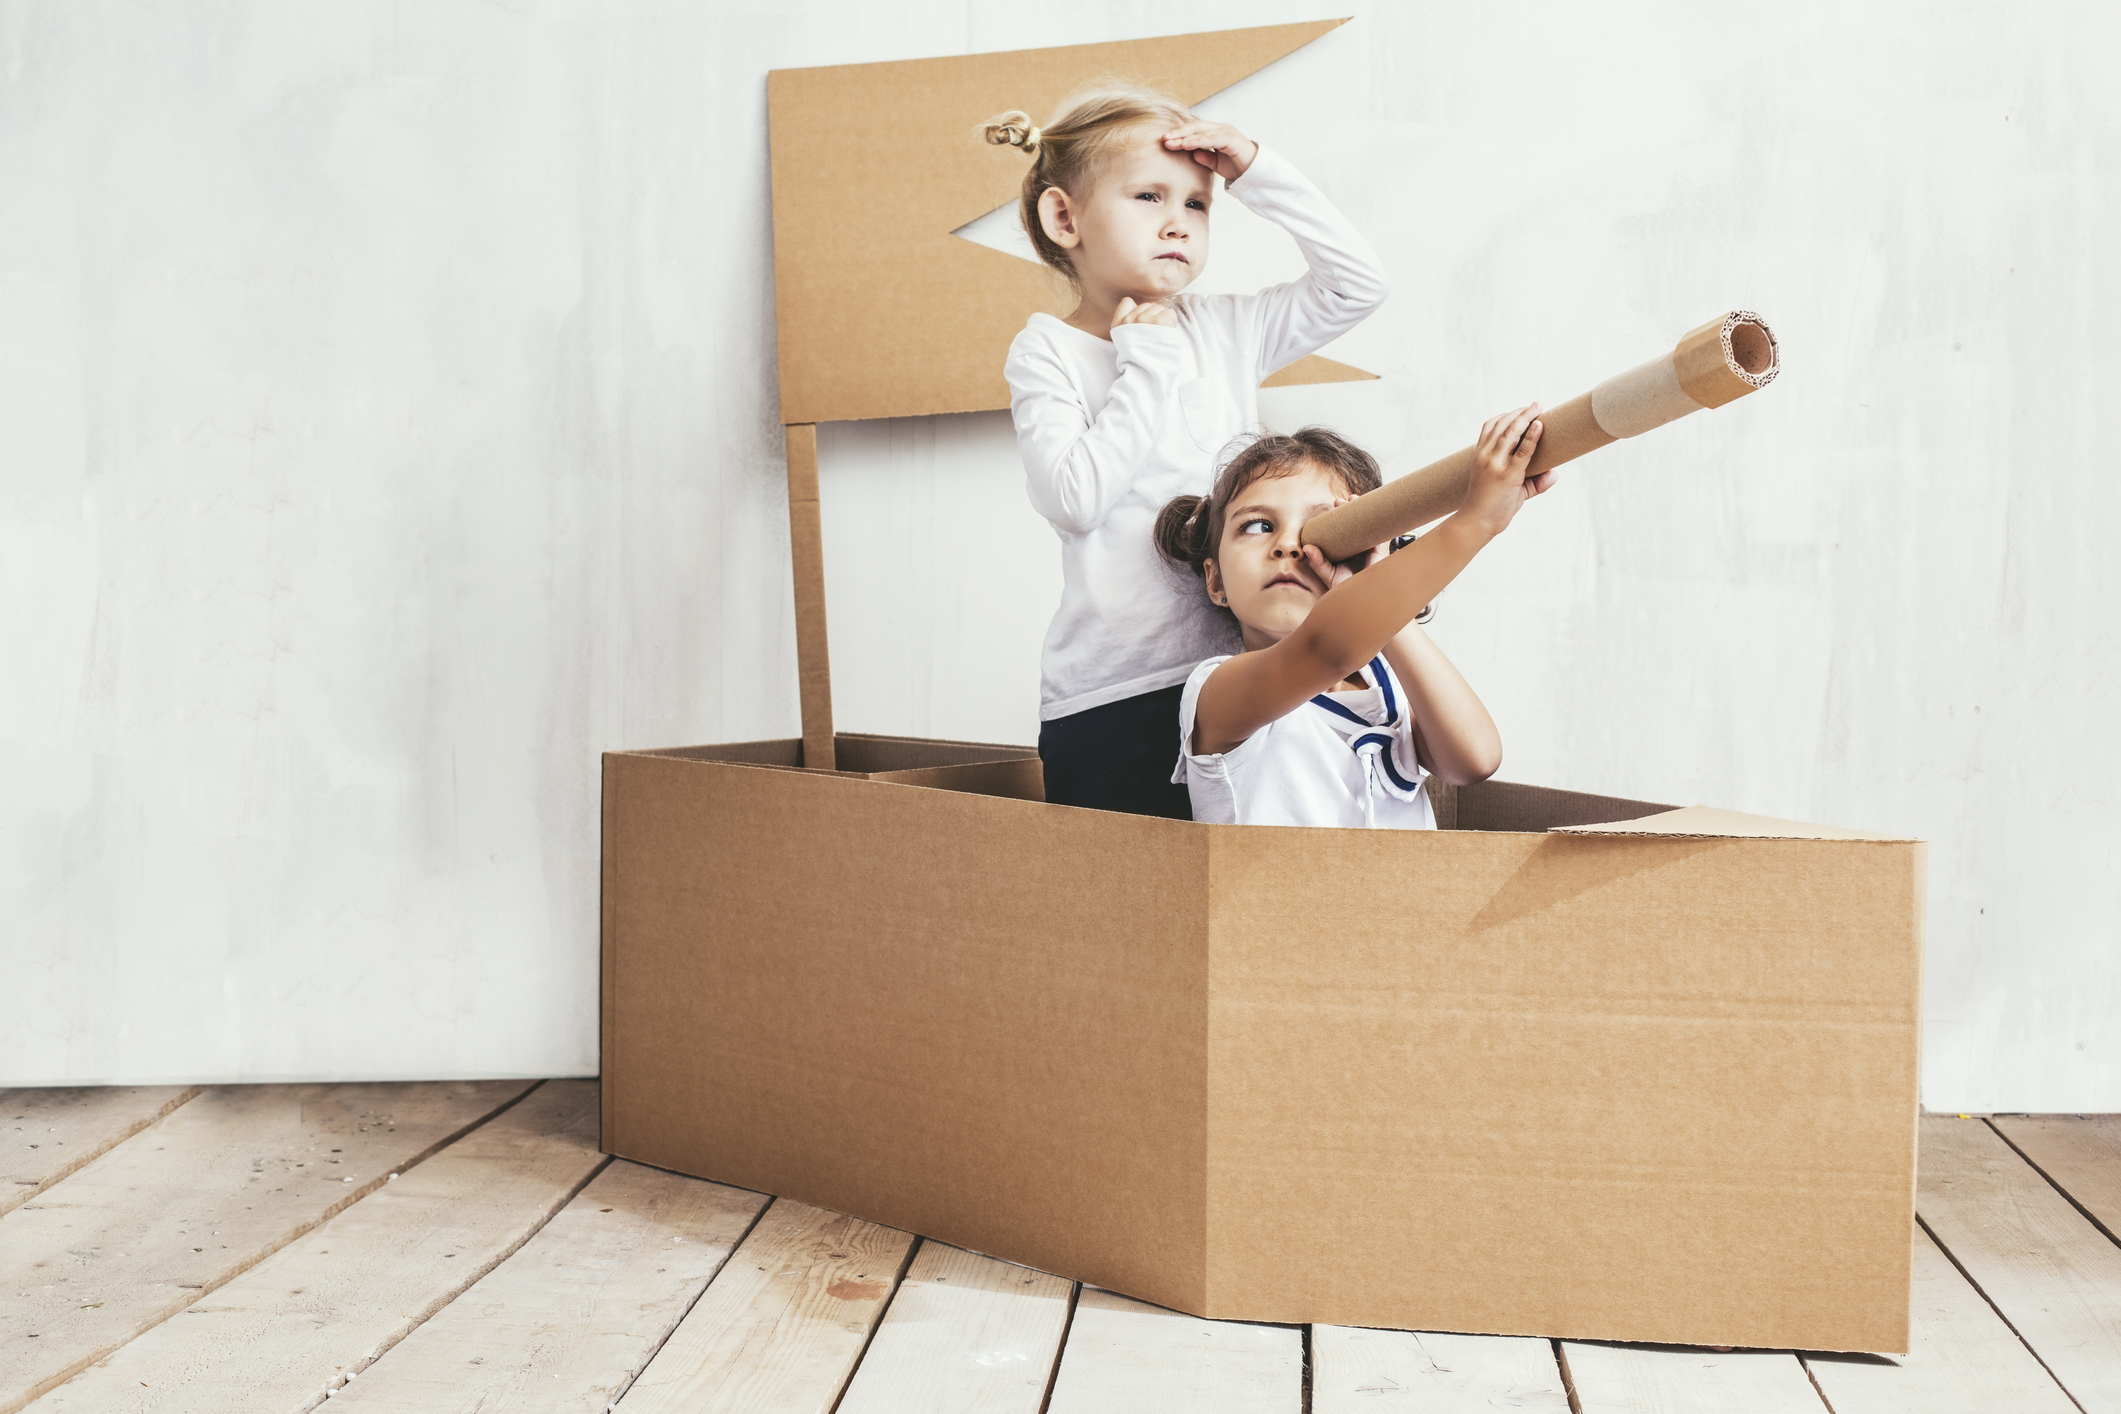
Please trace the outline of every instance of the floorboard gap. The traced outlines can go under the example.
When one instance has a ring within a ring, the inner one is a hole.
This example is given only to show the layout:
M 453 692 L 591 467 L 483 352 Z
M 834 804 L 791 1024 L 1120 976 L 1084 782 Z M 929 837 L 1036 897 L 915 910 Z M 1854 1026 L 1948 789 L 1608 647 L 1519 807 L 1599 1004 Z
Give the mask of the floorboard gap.
M 917 1235 L 904 1254 L 890 1292 L 877 1312 L 855 1361 L 851 1363 L 838 1391 L 835 1395 L 828 1414 L 836 1413 L 899 1294 L 914 1258 L 929 1239 Z
M 1572 1414 L 1583 1414 L 1581 1401 L 1573 1381 L 1573 1376 L 1562 1340 L 1554 1338 L 1550 1342 L 1564 1386 L 1564 1389 Z
M 455 1291 L 435 1303 L 412 1324 L 387 1343 L 379 1346 L 363 1360 L 349 1367 L 338 1383 L 299 1407 L 299 1414 L 318 1408 L 331 1398 L 338 1388 L 370 1369 L 408 1336 L 446 1309 L 481 1280 L 513 1256 L 614 1161 L 606 1154 L 601 1161 L 581 1182 L 559 1197 L 558 1201 L 549 1206 L 543 1217 L 518 1241 L 496 1256 L 494 1260 L 479 1268 Z
M 1820 1384 L 1812 1368 L 1811 1363 L 1802 1352 L 1793 1350 L 1792 1355 L 1796 1358 L 1828 1414 L 1836 1414 L 1831 1401 Z
M 779 1200 L 769 1197 L 769 1201 L 761 1207 L 750 1223 L 731 1245 L 729 1250 L 658 1341 L 646 1354 L 637 1367 L 614 1392 L 607 1402 L 606 1414 L 618 1407 L 632 1386 L 653 1362 L 735 1255 L 756 1229 L 759 1223 Z M 673 1170 L 658 1170 L 664 1172 L 677 1172 Z
M 349 1380 L 360 1374 L 366 1374 L 375 1363 L 399 1347 L 399 1343 L 440 1314 L 454 1305 L 460 1296 L 477 1286 L 491 1272 L 505 1261 L 523 1249 L 526 1242 L 545 1231 L 545 1224 L 559 1216 L 560 1211 L 581 1195 L 581 1190 L 596 1182 L 596 1175 L 611 1167 L 611 1156 L 608 1152 L 604 1157 L 604 1161 L 590 1171 L 590 1176 L 561 1195 L 559 1201 L 545 1209 L 545 1215 L 538 1225 L 524 1235 L 521 1242 L 517 1242 L 509 1249 L 472 1274 L 470 1280 L 435 1304 L 413 1324 L 399 1332 L 399 1337 L 385 1346 L 378 1346 L 369 1357 L 360 1363 L 346 1367 L 346 1376 L 342 1376 L 336 1384 L 301 1408 L 303 1414 L 318 1407 L 340 1389 L 346 1389 Z M 530 1094 L 530 1090 L 537 1090 L 537 1084 L 533 1086 L 523 1094 Z M 500 1109 L 507 1109 L 506 1103 Z M 546 1081 L 539 1081 L 540 1086 Z M 496 1115 L 502 1111 L 495 1110 Z
M 1950 1248 L 1917 1212 L 1916 1221 L 1967 1283 L 1990 1307 L 2077 1408 L 2082 1412 L 2086 1407 L 2057 1375 L 2008 1316 L 1960 1261 Z
M 1995 1124 L 1992 1118 L 1985 1118 L 1982 1122 L 2019 1156 L 2018 1157 L 2037 1173 L 2082 1216 L 2112 1242 L 2121 1247 L 2121 1238 L 2073 1195 L 2057 1180 Z
M 99 1147 L 75 1157 L 60 1170 L 39 1183 L 8 1194 L 0 1206 L 0 1216 L 34 1199 L 132 1138 L 152 1127 L 209 1088 L 203 1084 L 192 1086 L 171 1099 L 158 1111 L 142 1117 L 130 1128 L 111 1137 Z
M 1039 1414 L 1048 1414 L 1062 1360 L 1064 1359 L 1073 1322 L 1083 1287 L 1081 1281 L 1072 1284 L 1062 1333 L 1056 1346 L 1054 1357 L 1039 1408 Z

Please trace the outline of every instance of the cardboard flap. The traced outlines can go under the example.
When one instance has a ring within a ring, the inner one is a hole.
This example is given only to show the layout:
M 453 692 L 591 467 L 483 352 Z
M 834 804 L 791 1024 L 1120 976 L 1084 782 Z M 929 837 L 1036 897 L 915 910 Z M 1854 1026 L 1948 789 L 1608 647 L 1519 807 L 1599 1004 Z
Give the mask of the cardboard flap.
M 1432 776 L 1427 787 L 1436 811 L 1439 826 L 1444 830 L 1539 833 L 1566 826 L 1601 824 L 1669 813 L 1675 806 L 1490 779 L 1462 787 L 1451 787 Z
M 1561 832 L 1589 834 L 1629 834 L 1696 838 L 1717 837 L 1912 842 L 1912 837 L 1888 835 L 1753 815 L 1708 806 L 1696 805 L 1632 820 L 1556 827 Z
M 836 768 L 816 768 L 809 773 L 1021 800 L 1044 801 L 1042 764 L 1035 747 L 843 733 L 835 737 Z M 805 770 L 805 742 L 799 738 L 607 753 L 611 755 L 658 757 L 697 762 L 796 771 Z
M 869 780 L 994 797 L 1044 802 L 1045 798 L 1041 760 L 1034 755 L 1026 758 L 998 761 L 970 762 L 869 773 Z

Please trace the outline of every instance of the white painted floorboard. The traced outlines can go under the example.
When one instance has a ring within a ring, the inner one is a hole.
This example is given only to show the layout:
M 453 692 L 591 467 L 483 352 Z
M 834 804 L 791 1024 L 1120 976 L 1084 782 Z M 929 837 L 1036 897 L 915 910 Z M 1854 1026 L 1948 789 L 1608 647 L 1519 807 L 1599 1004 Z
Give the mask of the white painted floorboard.
M 1567 1394 L 1551 1341 L 1536 1338 L 1429 1333 L 1318 1325 L 1311 1328 L 1312 1414 L 1488 1414 L 1500 1408 L 1529 1414 L 1570 1414 Z
M 626 1414 L 828 1414 L 849 1380 L 899 1278 L 914 1238 L 909 1234 L 788 1200 L 776 1200 L 617 1406 Z
M 2121 1115 L 1996 1116 L 1990 1123 L 2113 1236 L 2121 1237 Z
M 1298 1414 L 1302 1400 L 1302 1335 L 1297 1328 L 1204 1320 L 1086 1286 L 1081 1292 L 1054 1387 L 1049 1414 Z
M 1941 1245 L 2031 1347 L 2086 1414 L 2121 1414 L 2121 1248 L 2091 1223 L 1983 1121 L 1931 1115 L 1923 1120 L 1917 1211 Z
M 1744 1351 L 1720 1352 L 1694 1347 L 1670 1347 L 1562 1342 L 1566 1371 L 1578 1398 L 1581 1414 L 1827 1414 L 1827 1408 L 1796 1356 L 1788 1352 Z
M 1911 1351 L 1904 1357 L 1807 1355 L 1806 1367 L 1836 1414 L 2077 1414 L 2077 1408 L 2031 1352 L 1918 1226 L 1914 1231 Z
M 1047 1392 L 1067 1321 L 1074 1284 L 1052 1275 L 927 1241 L 914 1258 L 836 1414 L 1037 1414 Z

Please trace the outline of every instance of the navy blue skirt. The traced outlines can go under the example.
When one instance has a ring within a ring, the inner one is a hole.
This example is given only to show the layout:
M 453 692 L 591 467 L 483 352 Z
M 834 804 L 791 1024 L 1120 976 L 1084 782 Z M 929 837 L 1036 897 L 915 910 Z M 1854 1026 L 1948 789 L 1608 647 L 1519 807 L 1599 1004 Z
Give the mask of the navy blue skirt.
M 1050 803 L 1185 820 L 1192 818 L 1187 788 L 1170 782 L 1178 757 L 1178 708 L 1184 685 L 1176 685 L 1041 723 L 1038 746 L 1044 772 L 1046 798 Z

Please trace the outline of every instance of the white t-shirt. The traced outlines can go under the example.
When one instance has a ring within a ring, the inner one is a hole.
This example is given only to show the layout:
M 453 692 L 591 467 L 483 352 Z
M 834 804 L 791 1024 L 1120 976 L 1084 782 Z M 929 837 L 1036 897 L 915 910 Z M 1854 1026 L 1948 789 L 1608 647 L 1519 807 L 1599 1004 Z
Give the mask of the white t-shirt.
M 1109 342 L 1040 312 L 1013 341 L 1005 368 L 1032 505 L 1052 524 L 1062 543 L 1063 595 L 1046 637 L 1042 659 L 1041 718 L 1048 720 L 1179 683 L 1201 658 L 1238 649 L 1236 630 L 1207 600 L 1199 577 L 1160 558 L 1151 534 L 1158 511 L 1178 494 L 1207 494 L 1224 449 L 1258 426 L 1257 390 L 1261 380 L 1347 331 L 1381 303 L 1387 291 L 1381 266 L 1365 240 L 1289 162 L 1263 146 L 1245 174 L 1226 189 L 1252 210 L 1278 223 L 1296 239 L 1310 269 L 1302 279 L 1248 295 L 1178 295 L 1171 300 L 1178 326 L 1122 325 Z
M 1352 828 L 1435 829 L 1436 823 L 1415 748 L 1412 721 L 1402 688 L 1380 654 L 1368 665 L 1366 690 L 1321 694 L 1225 753 L 1193 754 L 1190 749 L 1200 690 L 1227 655 L 1201 662 L 1186 680 L 1179 711 L 1179 761 L 1172 780 L 1188 786 L 1194 821 L 1210 823 L 1291 825 Z

